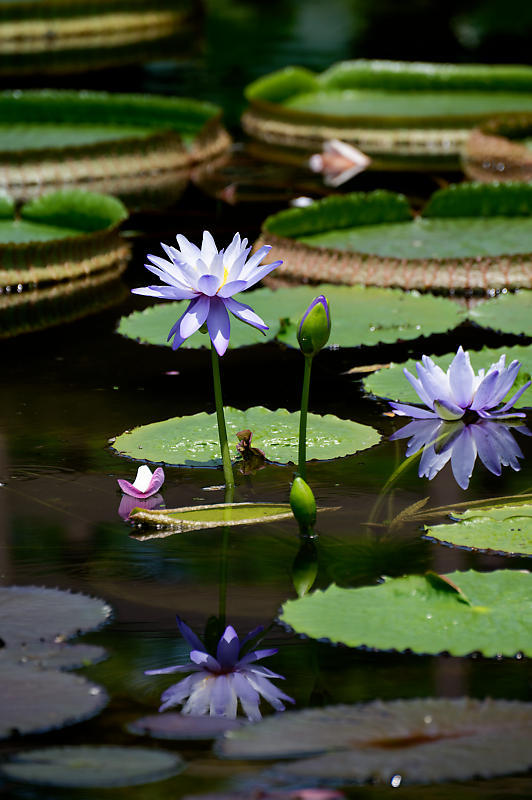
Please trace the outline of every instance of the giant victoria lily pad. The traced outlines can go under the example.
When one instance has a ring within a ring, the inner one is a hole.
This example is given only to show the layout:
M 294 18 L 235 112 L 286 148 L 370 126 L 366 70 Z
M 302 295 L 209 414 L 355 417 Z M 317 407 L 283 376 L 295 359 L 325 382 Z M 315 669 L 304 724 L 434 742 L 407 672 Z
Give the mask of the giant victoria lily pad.
M 221 111 L 217 106 L 192 99 L 128 94 L 52 90 L 34 91 L 0 92 L 0 164 L 5 186 L 19 199 L 27 199 L 49 187 L 82 185 L 91 188 L 92 182 L 110 193 L 123 195 L 124 199 L 158 179 L 157 173 L 171 173 L 173 181 L 185 187 L 189 170 L 193 164 L 223 152 L 231 141 L 220 121 Z
M 532 556 L 532 505 L 524 503 L 467 510 L 463 512 L 453 512 L 452 517 L 457 520 L 457 524 L 443 524 L 425 527 L 427 538 L 451 545 L 473 550 L 490 551 L 512 555 L 525 555 Z
M 120 455 L 149 462 L 198 467 L 205 466 L 217 466 L 221 463 L 216 415 L 203 412 L 189 417 L 178 417 L 139 427 L 120 435 L 114 440 L 113 449 Z M 262 450 L 269 461 L 284 464 L 297 462 L 298 452 L 299 414 L 282 409 L 271 411 L 262 407 L 255 407 L 243 411 L 232 408 L 225 408 L 226 422 L 229 439 L 236 442 L 235 434 L 239 431 L 247 428 L 253 432 L 253 445 Z M 372 446 L 380 440 L 379 434 L 371 427 L 330 415 L 321 416 L 308 414 L 307 459 L 331 459 L 353 454 Z
M 366 392 L 396 401 L 421 404 L 421 400 L 405 376 L 403 370 L 407 368 L 412 375 L 417 376 L 416 359 L 411 359 L 404 363 L 399 364 L 391 363 L 388 368 L 381 369 L 366 377 L 363 382 Z M 509 391 L 510 396 L 516 391 L 517 387 L 524 384 L 532 375 L 532 347 L 516 346 L 496 349 L 484 348 L 479 351 L 469 351 L 472 366 L 476 373 L 481 368 L 487 369 L 505 353 L 507 366 L 515 359 L 521 363 L 521 368 L 514 386 Z M 430 356 L 445 372 L 456 354 L 452 353 L 441 356 Z M 520 406 L 532 404 L 532 394 L 525 392 L 518 402 Z
M 360 148 L 372 158 L 372 167 L 378 169 L 458 169 L 460 150 L 474 124 L 503 113 L 532 111 L 532 68 L 518 66 L 433 64 L 359 59 L 335 64 L 320 75 L 299 67 L 288 67 L 260 78 L 246 88 L 246 97 L 250 105 L 242 120 L 244 129 L 256 142 L 255 151 L 264 157 L 290 159 L 301 164 L 326 141 L 333 138 L 340 139 Z
M 385 191 L 330 196 L 303 208 L 290 208 L 265 219 L 258 245 L 268 243 L 273 246 L 272 257 L 284 261 L 270 279 L 306 280 L 423 289 L 432 288 L 457 290 L 532 287 L 532 185 L 517 184 L 459 184 L 437 191 L 415 220 L 404 197 Z
M 129 786 L 163 780 L 179 773 L 184 767 L 184 761 L 176 754 L 152 748 L 109 746 L 87 746 L 53 747 L 19 753 L 2 765 L 1 771 L 3 776 L 12 780 L 39 785 L 72 788 L 83 787 L 106 788 Z
M 276 759 L 303 758 L 296 762 L 279 764 L 263 776 L 284 783 L 304 780 L 306 785 L 329 783 L 370 782 L 387 783 L 396 788 L 404 783 L 429 783 L 510 774 L 528 769 L 532 762 L 528 740 L 532 731 L 532 704 L 504 700 L 446 699 L 427 698 L 386 702 L 378 701 L 364 705 L 342 705 L 288 712 L 268 718 L 248 728 L 229 732 L 219 744 L 218 751 L 223 757 L 245 759 Z
M 532 573 L 504 570 L 482 573 L 471 570 L 443 576 L 428 574 L 385 579 L 381 585 L 350 589 L 342 589 L 335 585 L 284 604 L 279 620 L 295 631 L 316 639 L 326 639 L 353 647 L 366 647 L 381 650 L 408 650 L 422 654 L 437 654 L 445 651 L 460 657 L 477 651 L 487 657 L 514 656 L 519 652 L 532 656 Z
M 130 248 L 119 238 L 118 227 L 127 216 L 127 211 L 120 201 L 110 196 L 78 190 L 52 192 L 25 204 L 16 213 L 12 201 L 5 197 L 0 198 L 0 286 L 58 281 L 75 278 L 112 269 L 120 271 L 124 270 Z
M 256 329 L 232 318 L 230 348 L 263 343 L 275 339 L 297 348 L 297 328 L 300 318 L 308 306 L 319 293 L 325 294 L 329 301 L 332 318 L 332 329 L 328 347 L 353 347 L 406 340 L 448 331 L 461 323 L 463 317 L 460 307 L 449 299 L 400 290 L 369 287 L 323 284 L 317 287 L 302 286 L 273 290 L 265 288 L 237 295 L 236 299 L 249 305 L 270 325 L 265 335 Z M 134 312 L 120 321 L 118 333 L 145 344 L 165 345 L 169 330 L 186 308 L 186 303 L 159 303 L 139 312 Z M 182 348 L 209 347 L 209 338 L 198 332 L 184 342 Z

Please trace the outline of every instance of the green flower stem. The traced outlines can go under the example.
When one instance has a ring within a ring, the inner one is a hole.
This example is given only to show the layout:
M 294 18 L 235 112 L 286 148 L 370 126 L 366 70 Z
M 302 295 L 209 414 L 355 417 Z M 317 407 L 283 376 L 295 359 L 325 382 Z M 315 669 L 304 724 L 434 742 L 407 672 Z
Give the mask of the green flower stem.
M 227 435 L 223 405 L 219 364 L 219 357 L 213 345 L 211 343 L 211 356 L 213 376 L 213 381 L 216 411 L 219 437 L 226 492 L 229 490 L 234 490 L 235 485 L 230 456 Z
M 300 417 L 299 439 L 298 462 L 298 475 L 306 481 L 306 446 L 307 418 L 309 399 L 310 379 L 312 363 L 312 356 L 305 356 L 305 360 Z

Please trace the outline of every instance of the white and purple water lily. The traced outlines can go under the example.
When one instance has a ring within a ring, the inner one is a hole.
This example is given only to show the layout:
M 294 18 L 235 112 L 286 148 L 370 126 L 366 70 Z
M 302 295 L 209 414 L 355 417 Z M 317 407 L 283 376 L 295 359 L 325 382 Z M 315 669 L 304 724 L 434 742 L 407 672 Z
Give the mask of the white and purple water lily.
M 211 233 L 204 231 L 201 249 L 192 243 L 183 235 L 177 234 L 178 249 L 161 243 L 169 260 L 153 255 L 146 256 L 152 264 L 145 264 L 146 268 L 156 275 L 167 285 L 163 286 L 156 285 L 134 289 L 133 293 L 164 299 L 177 300 L 190 300 L 188 307 L 172 328 L 168 336 L 168 342 L 173 338 L 172 348 L 176 349 L 205 323 L 214 348 L 220 356 L 224 354 L 228 346 L 230 335 L 229 311 L 240 320 L 263 331 L 268 329 L 266 323 L 247 305 L 233 299 L 234 295 L 251 287 L 283 262 L 277 261 L 264 265 L 260 264 L 272 247 L 264 245 L 248 258 L 251 251 L 246 238 L 242 240 L 237 232 L 227 249 L 218 251 Z
M 468 412 L 475 412 L 478 417 L 486 419 L 501 419 L 526 416 L 522 412 L 509 411 L 532 382 L 528 381 L 501 407 L 497 408 L 511 389 L 520 368 L 520 362 L 515 360 L 506 368 L 503 354 L 497 363 L 492 364 L 486 372 L 483 368 L 476 375 L 471 365 L 469 354 L 460 346 L 446 373 L 430 357 L 423 355 L 421 363 L 417 362 L 417 378 L 404 368 L 404 374 L 422 401 L 429 410 L 406 404 L 394 402 L 389 403 L 397 414 L 420 419 L 438 418 L 442 420 L 453 421 L 461 418 Z
M 408 458 L 423 449 L 418 470 L 418 475 L 432 480 L 450 460 L 454 479 L 463 490 L 467 489 L 475 464 L 477 456 L 487 469 L 499 477 L 504 466 L 509 466 L 516 471 L 520 470 L 519 458 L 523 458 L 523 453 L 513 435 L 512 429 L 526 436 L 532 435 L 526 426 L 503 421 L 478 418 L 476 422 L 466 424 L 461 420 L 450 422 L 437 419 L 419 419 L 413 420 L 391 436 L 390 440 L 409 438 L 406 453 Z
M 284 700 L 294 704 L 293 699 L 277 688 L 269 679 L 283 677 L 263 666 L 255 664 L 258 660 L 276 653 L 276 648 L 242 651 L 248 642 L 261 632 L 262 627 L 253 631 L 240 641 L 233 627 L 228 625 L 219 641 L 215 657 L 211 655 L 196 634 L 178 617 L 177 622 L 180 632 L 191 647 L 189 664 L 172 666 L 166 668 L 146 671 L 147 676 L 180 672 L 193 672 L 188 677 L 167 689 L 162 695 L 159 711 L 163 711 L 173 706 L 183 704 L 182 714 L 219 716 L 236 719 L 238 701 L 249 720 L 256 721 L 262 718 L 259 705 L 261 695 L 279 712 L 285 709 Z
M 160 466 L 152 473 L 150 469 L 147 465 L 141 465 L 138 469 L 136 477 L 133 483 L 123 479 L 117 479 L 120 488 L 124 494 L 137 499 L 146 499 L 157 493 L 163 484 L 165 479 L 165 475 L 163 470 Z

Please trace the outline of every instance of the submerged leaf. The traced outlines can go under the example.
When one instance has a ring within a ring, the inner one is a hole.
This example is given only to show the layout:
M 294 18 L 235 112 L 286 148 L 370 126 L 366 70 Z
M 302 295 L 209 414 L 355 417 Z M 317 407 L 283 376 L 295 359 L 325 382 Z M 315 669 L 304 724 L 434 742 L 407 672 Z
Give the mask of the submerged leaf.
M 299 633 L 318 639 L 324 638 L 353 647 L 367 647 L 382 650 L 408 650 L 423 654 L 447 652 L 453 655 L 465 655 L 477 651 L 488 657 L 515 656 L 519 651 L 532 656 L 532 575 L 528 572 L 502 570 L 486 573 L 471 571 L 457 572 L 442 577 L 457 585 L 469 599 L 469 605 L 454 590 L 441 592 L 441 576 L 437 588 L 424 576 L 414 575 L 397 578 L 386 578 L 383 584 L 352 589 L 343 589 L 333 585 L 324 591 L 318 591 L 299 599 L 285 602 L 280 620 Z

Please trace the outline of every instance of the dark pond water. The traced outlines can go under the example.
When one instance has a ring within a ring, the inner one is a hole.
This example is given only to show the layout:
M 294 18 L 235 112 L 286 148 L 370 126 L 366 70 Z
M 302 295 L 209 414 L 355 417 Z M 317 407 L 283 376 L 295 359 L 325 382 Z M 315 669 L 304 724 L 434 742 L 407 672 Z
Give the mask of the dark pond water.
M 227 206 L 190 187 L 176 208 L 135 217 L 128 224 L 134 252 L 121 288 L 109 289 L 116 305 L 80 321 L 3 341 L 0 434 L 0 576 L 3 584 L 30 584 L 70 589 L 105 598 L 115 610 L 112 624 L 84 639 L 107 647 L 110 659 L 83 672 L 107 688 L 112 701 L 98 718 L 66 730 L 29 740 L 27 744 L 142 743 L 124 731 L 124 724 L 157 708 L 160 694 L 171 680 L 144 676 L 143 670 L 174 663 L 187 653 L 174 625 L 176 612 L 198 632 L 218 609 L 222 537 L 216 529 L 139 542 L 118 514 L 120 499 L 116 477 L 132 479 L 136 466 L 111 452 L 107 440 L 129 428 L 172 416 L 213 410 L 208 353 L 140 346 L 114 333 L 121 315 L 146 304 L 127 290 L 146 283 L 143 256 L 181 232 L 196 241 L 206 226 L 221 243 L 237 230 L 254 239 L 264 216 L 280 206 L 277 201 Z M 178 63 L 160 62 L 138 69 L 55 79 L 54 85 L 171 92 L 209 98 L 224 105 L 234 127 L 240 110 L 242 86 L 256 76 L 289 62 L 319 69 L 348 56 L 483 60 L 526 60 L 522 28 L 504 16 L 504 31 L 496 37 L 497 4 L 411 2 L 401 14 L 394 3 L 340 0 L 299 2 L 248 3 L 219 0 L 208 7 L 202 44 Z M 318 518 L 318 587 L 374 584 L 381 575 L 462 569 L 529 568 L 529 560 L 481 555 L 425 542 L 415 524 L 392 536 L 383 529 L 365 525 L 383 484 L 404 457 L 404 442 L 387 442 L 395 423 L 383 414 L 387 407 L 363 396 L 360 380 L 345 372 L 357 364 L 401 360 L 427 352 L 447 352 L 457 346 L 501 345 L 510 340 L 469 329 L 450 337 L 376 350 L 325 352 L 315 361 L 310 409 L 371 424 L 383 434 L 383 443 L 364 453 L 334 462 L 310 463 L 307 476 L 321 505 L 340 506 L 340 511 Z M 530 699 L 531 669 L 527 660 L 436 657 L 362 652 L 297 638 L 273 623 L 266 641 L 280 650 L 268 666 L 287 677 L 283 689 L 296 700 L 296 707 L 422 696 Z M 273 622 L 284 600 L 295 596 L 291 569 L 301 543 L 294 521 L 233 529 L 229 535 L 227 618 L 241 633 Z M 267 345 L 226 354 L 221 365 L 225 401 L 230 406 L 298 409 L 302 363 L 298 353 Z M 49 790 L 10 786 L 5 791 L 15 799 L 71 797 L 92 800 L 106 796 L 136 800 L 154 800 L 222 789 L 254 767 L 242 763 L 218 761 L 204 745 L 178 749 L 191 764 L 183 775 L 159 784 L 113 791 Z M 427 496 L 431 507 L 517 493 L 532 488 L 532 439 L 519 438 L 525 456 L 521 473 L 506 468 L 498 479 L 478 465 L 467 493 L 458 488 L 447 466 L 432 482 L 418 479 L 414 468 L 399 478 L 383 512 L 386 517 Z M 221 500 L 222 470 L 168 468 L 163 494 L 167 508 Z M 270 466 L 253 476 L 237 476 L 237 493 L 240 500 L 286 501 L 292 468 Z M 453 785 L 455 797 L 530 797 L 532 784 L 526 777 Z M 404 797 L 444 798 L 450 796 L 444 786 L 402 791 Z M 430 191 L 433 179 L 405 180 L 403 190 L 411 194 Z M 379 799 L 385 789 L 363 787 L 346 790 L 349 797 Z M 32 85 L 52 83 L 36 76 Z

